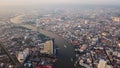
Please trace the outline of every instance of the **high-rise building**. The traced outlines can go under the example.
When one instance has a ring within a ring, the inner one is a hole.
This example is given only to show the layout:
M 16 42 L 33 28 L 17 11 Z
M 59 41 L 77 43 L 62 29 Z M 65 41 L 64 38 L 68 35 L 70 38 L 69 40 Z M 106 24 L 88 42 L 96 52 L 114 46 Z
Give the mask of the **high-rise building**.
M 120 22 L 120 18 L 118 17 L 114 17 L 111 19 L 115 22 Z
M 42 53 L 53 54 L 53 49 L 54 49 L 53 45 L 53 41 L 51 40 L 47 41 L 46 41 L 43 46 L 43 47 L 40 52 Z
M 39 27 L 39 21 L 40 23 L 39 19 L 36 19 L 36 27 Z
M 25 49 L 24 50 L 19 52 L 17 56 L 18 61 L 22 63 L 23 63 L 29 54 L 29 49 L 27 48 Z
M 106 61 L 102 59 L 99 61 L 98 68 L 105 68 L 106 66 Z

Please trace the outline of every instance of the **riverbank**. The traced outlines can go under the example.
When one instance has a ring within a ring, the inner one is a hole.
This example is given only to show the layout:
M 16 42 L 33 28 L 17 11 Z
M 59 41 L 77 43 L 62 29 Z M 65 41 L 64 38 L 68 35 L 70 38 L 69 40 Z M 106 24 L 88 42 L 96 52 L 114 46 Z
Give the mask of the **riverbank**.
M 34 26 L 29 25 L 25 24 L 27 25 L 22 25 L 22 22 L 20 25 L 18 22 L 18 26 L 22 26 L 33 30 L 34 31 L 39 31 L 40 33 L 45 35 L 51 38 L 54 38 L 55 39 L 55 43 L 59 49 L 58 52 L 58 59 L 55 64 L 55 68 L 74 68 L 74 63 L 75 62 L 71 61 L 71 57 L 72 58 L 75 56 L 74 51 L 74 50 L 73 46 L 64 39 L 58 35 L 52 32 L 50 32 L 45 30 L 39 29 L 41 28 L 38 29 Z M 10 21 L 13 23 L 17 24 L 17 21 Z M 19 18 L 15 18 L 11 20 L 17 19 Z M 64 47 L 65 44 L 67 48 Z

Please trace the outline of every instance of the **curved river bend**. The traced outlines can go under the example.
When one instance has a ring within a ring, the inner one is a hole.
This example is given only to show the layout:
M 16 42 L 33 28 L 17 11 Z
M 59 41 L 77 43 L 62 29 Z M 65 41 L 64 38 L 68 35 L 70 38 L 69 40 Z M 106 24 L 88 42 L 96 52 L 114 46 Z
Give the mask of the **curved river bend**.
M 54 64 L 55 68 L 74 68 L 74 63 L 75 62 L 71 61 L 71 57 L 72 58 L 75 56 L 74 51 L 74 50 L 73 46 L 64 39 L 59 36 L 60 35 L 55 34 L 55 33 L 40 29 L 36 30 L 38 29 L 34 26 L 29 25 L 25 25 L 16 24 L 16 23 L 18 23 L 13 19 L 19 19 L 17 18 L 13 18 L 11 19 L 15 21 L 14 22 L 12 21 L 10 22 L 14 23 L 15 23 L 15 24 L 21 26 L 31 29 L 34 31 L 39 31 L 40 33 L 45 35 L 51 38 L 54 38 L 55 39 L 55 43 L 58 47 L 59 48 L 58 53 L 58 59 L 55 64 L 55 66 Z M 63 46 L 66 45 L 66 48 Z

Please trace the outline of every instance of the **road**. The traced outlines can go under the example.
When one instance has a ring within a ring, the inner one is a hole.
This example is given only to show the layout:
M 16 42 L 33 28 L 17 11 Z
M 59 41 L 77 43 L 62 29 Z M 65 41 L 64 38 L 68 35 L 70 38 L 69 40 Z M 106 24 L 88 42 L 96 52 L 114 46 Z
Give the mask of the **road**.
M 59 54 L 57 62 L 55 64 L 55 68 L 74 68 L 74 64 L 73 66 L 74 62 L 71 61 L 71 56 L 73 58 L 75 56 L 74 53 L 74 49 L 72 45 L 64 39 L 52 32 L 46 31 L 47 30 L 38 29 L 39 32 L 51 38 L 55 38 L 55 44 L 59 47 L 58 54 L 59 52 L 58 56 Z M 37 28 L 33 26 L 29 25 L 21 25 L 27 28 L 34 30 L 32 31 L 37 31 Z M 66 47 L 63 46 L 66 45 Z
M 26 25 L 22 25 L 18 24 L 18 26 L 22 26 L 33 30 L 34 31 L 39 31 L 40 33 L 45 35 L 51 38 L 54 38 L 55 39 L 55 43 L 58 47 L 59 48 L 58 53 L 58 59 L 55 64 L 55 66 L 54 64 L 55 68 L 74 68 L 74 63 L 75 62 L 71 61 L 71 57 L 72 59 L 75 55 L 73 46 L 68 42 L 64 39 L 59 36 L 60 35 L 55 34 L 55 33 L 40 29 L 37 29 L 36 26 Z M 11 23 L 15 23 L 17 25 L 15 21 L 13 22 Z M 19 18 L 15 18 L 13 19 L 17 19 Z M 66 45 L 66 47 L 63 46 Z

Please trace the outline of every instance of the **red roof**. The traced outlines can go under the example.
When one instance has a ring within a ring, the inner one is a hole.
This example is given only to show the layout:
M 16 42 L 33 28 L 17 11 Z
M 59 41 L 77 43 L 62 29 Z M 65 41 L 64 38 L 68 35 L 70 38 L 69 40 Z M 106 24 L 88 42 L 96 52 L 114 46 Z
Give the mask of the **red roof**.
M 52 68 L 52 66 L 51 65 L 48 65 L 44 66 L 36 66 L 36 68 Z

